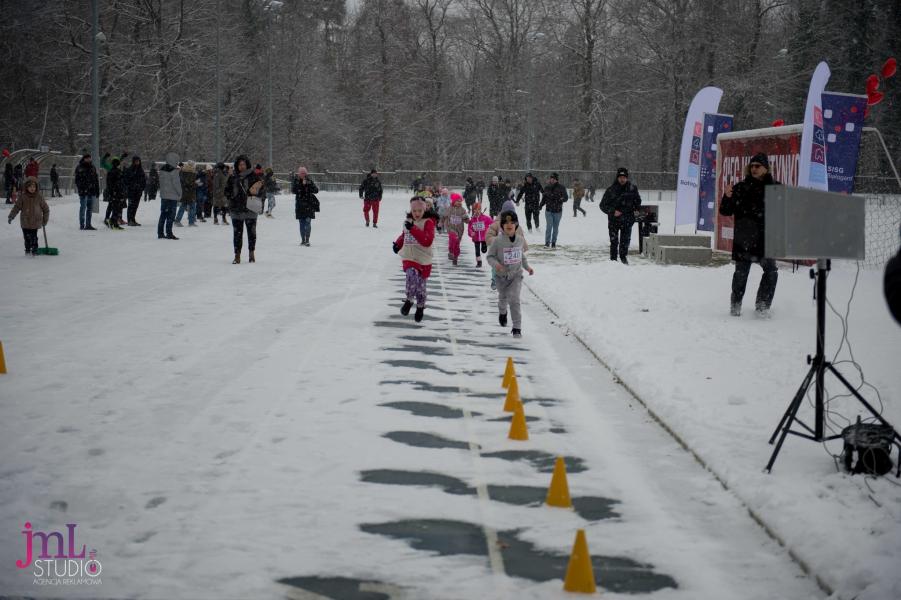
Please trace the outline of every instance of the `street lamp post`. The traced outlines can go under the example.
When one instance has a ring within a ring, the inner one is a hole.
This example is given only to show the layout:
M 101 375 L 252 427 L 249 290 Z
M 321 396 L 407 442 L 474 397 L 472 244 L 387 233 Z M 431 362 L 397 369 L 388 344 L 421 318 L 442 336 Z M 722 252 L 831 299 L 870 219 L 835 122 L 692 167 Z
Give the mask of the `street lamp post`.
M 527 171 L 531 171 L 531 150 L 532 126 L 532 104 L 530 98 L 526 98 L 527 105 L 526 114 L 527 122 L 526 137 L 527 135 L 526 144 L 526 167 Z M 531 94 L 528 90 L 516 89 L 513 93 L 522 94 L 528 96 Z
M 92 0 L 92 65 L 91 69 L 92 87 L 92 128 L 91 153 L 95 162 L 99 159 L 100 146 L 99 135 L 99 78 L 98 59 L 100 39 L 99 24 L 99 0 Z
M 217 163 L 222 162 L 221 141 L 221 93 L 220 40 L 220 24 L 221 0 L 217 0 L 216 17 L 216 109 L 215 132 L 215 154 Z

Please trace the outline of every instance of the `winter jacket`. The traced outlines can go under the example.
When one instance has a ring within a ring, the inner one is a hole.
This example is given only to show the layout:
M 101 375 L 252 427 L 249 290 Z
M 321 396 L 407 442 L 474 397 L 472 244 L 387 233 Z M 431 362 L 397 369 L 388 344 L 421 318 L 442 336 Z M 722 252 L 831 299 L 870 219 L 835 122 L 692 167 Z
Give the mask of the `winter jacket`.
M 523 269 L 528 270 L 527 249 L 524 236 L 518 226 L 513 241 L 504 232 L 497 236 L 491 244 L 485 256 L 488 263 L 492 268 L 499 264 L 505 268 L 502 272 L 496 272 L 496 277 L 507 279 L 521 278 Z
M 525 181 L 520 188 L 516 198 L 517 204 L 525 195 L 526 208 L 534 210 L 538 207 L 543 189 L 540 183 L 537 179 L 533 178 L 531 183 Z
M 734 186 L 731 199 L 723 196 L 720 204 L 719 213 L 724 216 L 734 216 L 734 230 L 732 254 L 733 261 L 757 261 L 764 257 L 765 207 L 765 185 L 779 185 L 768 172 L 761 181 L 747 174 L 745 179 Z
M 113 168 L 107 173 L 106 186 L 106 194 L 103 200 L 111 202 L 123 202 L 127 197 L 127 193 L 124 175 L 120 168 Z
M 292 181 L 292 191 L 295 195 L 295 219 L 308 218 L 315 219 L 315 213 L 320 210 L 320 206 L 319 201 L 315 194 L 319 192 L 318 188 L 310 177 L 306 177 L 305 183 L 295 175 Z
M 208 179 L 205 171 L 198 171 L 198 172 L 195 178 L 195 197 L 197 202 L 204 204 L 208 201 Z
M 22 229 L 40 229 L 48 223 L 50 210 L 48 205 L 38 189 L 32 195 L 23 190 L 18 196 L 8 216 L 8 220 L 12 221 L 17 214 L 21 213 L 20 220 L 20 225 Z M 28 177 L 26 181 L 34 181 L 36 185 L 38 180 L 34 177 Z
M 606 214 L 611 218 L 620 218 L 633 219 L 635 210 L 641 205 L 641 198 L 637 187 L 629 181 L 625 185 L 621 185 L 615 181 L 605 192 L 599 206 L 600 210 Z M 621 217 L 615 217 L 615 211 L 619 211 L 622 213 Z
M 271 172 L 266 171 L 264 175 L 264 189 L 267 194 L 276 194 L 280 191 L 278 185 L 275 175 Z
M 147 188 L 147 194 L 154 199 L 159 190 L 160 181 L 159 180 L 159 173 L 153 164 L 149 173 Z
M 17 164 L 14 168 L 14 180 L 16 188 L 20 190 L 23 189 L 24 185 L 25 176 L 23 172 L 23 168 L 21 164 Z
M 432 246 L 435 234 L 435 218 L 427 212 L 421 219 L 413 222 L 413 227 L 404 230 L 394 243 L 402 259 L 402 267 L 405 272 L 409 268 L 414 268 L 418 270 L 422 277 L 426 278 L 430 276 L 433 251 Z
M 469 220 L 468 213 L 466 209 L 458 199 L 457 203 L 451 205 L 447 211 L 446 218 L 447 230 L 456 234 L 459 239 L 462 239 L 465 225 Z
M 134 166 L 134 164 L 124 171 L 124 181 L 126 188 L 128 197 L 132 198 L 141 196 L 146 186 L 146 177 L 143 168 L 140 164 Z
M 180 200 L 182 193 L 180 173 L 173 165 L 166 164 L 159 170 L 159 191 L 161 200 Z
M 228 206 L 228 201 L 226 197 L 225 191 L 228 177 L 222 168 L 215 168 L 212 179 L 210 194 L 213 206 L 219 208 L 224 208 Z
M 99 180 L 96 168 L 92 163 L 87 163 L 82 159 L 78 164 L 75 170 L 74 177 L 76 190 L 79 196 L 91 196 L 95 197 L 99 196 Z
M 491 216 L 497 216 L 501 211 L 502 204 L 507 200 L 506 188 L 500 184 L 491 183 L 487 189 L 487 194 L 489 202 L 489 212 Z
M 194 203 L 196 200 L 196 176 L 193 167 L 189 167 L 189 165 L 185 164 L 180 172 L 181 192 L 180 202 L 187 204 Z
M 251 188 L 258 182 L 261 184 L 256 194 L 258 198 L 265 198 L 265 190 L 262 184 L 262 178 L 252 170 L 247 170 L 242 174 L 236 172 L 229 176 L 226 186 L 225 194 L 229 201 L 229 211 L 234 219 L 254 219 L 258 217 L 257 213 L 247 209 L 247 201 Z
M 573 200 L 582 200 L 585 196 L 586 191 L 583 182 L 575 182 L 573 189 Z
M 557 182 L 544 188 L 542 198 L 538 206 L 539 210 L 546 205 L 546 212 L 557 213 L 562 212 L 562 206 L 568 199 L 568 194 L 565 187 L 561 183 Z
M 31 159 L 27 164 L 24 171 L 25 178 L 32 177 L 37 178 L 39 174 L 39 163 Z
M 469 222 L 468 229 L 468 236 L 475 242 L 479 242 L 486 241 L 486 237 L 489 227 L 492 225 L 493 221 L 490 216 L 483 213 L 477 217 L 473 217 Z
M 53 184 L 58 184 L 59 180 L 59 175 L 57 170 L 55 166 L 52 166 L 50 172 L 50 179 Z
M 478 190 L 476 186 L 472 181 L 468 181 L 464 189 L 463 196 L 465 201 L 467 205 L 473 204 L 477 199 L 478 194 Z
M 370 175 L 363 180 L 359 187 L 359 197 L 366 201 L 379 201 L 382 199 L 383 191 L 382 185 L 378 177 L 373 177 Z

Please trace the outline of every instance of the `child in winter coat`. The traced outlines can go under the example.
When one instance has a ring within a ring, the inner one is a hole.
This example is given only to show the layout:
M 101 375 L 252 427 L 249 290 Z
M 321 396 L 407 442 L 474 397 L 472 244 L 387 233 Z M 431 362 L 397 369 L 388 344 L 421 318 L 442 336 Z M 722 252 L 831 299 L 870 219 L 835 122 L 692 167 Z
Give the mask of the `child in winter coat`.
M 493 220 L 486 233 L 486 244 L 490 247 L 494 240 L 501 232 L 501 226 L 500 215 Z M 516 208 L 514 202 L 509 200 L 504 202 L 501 212 L 512 212 L 515 216 Z M 496 270 L 492 269 L 491 274 L 491 290 L 497 290 L 496 277 Z M 528 244 L 523 237 L 524 252 L 528 250 Z M 486 257 L 487 259 L 487 250 Z
M 25 178 L 24 190 L 18 196 L 15 203 L 8 216 L 8 223 L 11 224 L 15 217 L 21 212 L 20 223 L 23 233 L 26 255 L 37 255 L 38 243 L 37 230 L 45 226 L 49 220 L 49 207 L 38 188 L 37 180 L 34 176 Z
M 401 308 L 401 315 L 408 315 L 415 300 L 417 306 L 414 318 L 416 322 L 422 321 L 427 297 L 427 280 L 431 271 L 433 251 L 432 247 L 438 214 L 431 210 L 427 210 L 427 204 L 422 197 L 413 197 L 410 202 L 410 209 L 404 225 L 405 231 L 393 242 L 393 250 L 401 256 L 403 269 L 406 274 L 406 298 Z
M 476 266 L 480 268 L 482 264 L 481 254 L 487 253 L 488 247 L 486 241 L 486 236 L 489 228 L 493 222 L 490 216 L 486 215 L 481 212 L 481 204 L 477 202 L 472 205 L 472 212 L 473 216 L 469 222 L 468 230 L 468 234 L 475 246 Z
M 446 225 L 448 233 L 448 244 L 450 257 L 455 267 L 458 263 L 458 259 L 460 254 L 460 241 L 462 238 L 465 224 L 469 222 L 469 217 L 466 209 L 463 205 L 463 198 L 459 193 L 454 193 L 450 195 L 451 205 L 446 214 Z
M 492 243 L 485 258 L 496 274 L 496 281 L 498 292 L 499 324 L 504 327 L 507 325 L 507 316 L 508 308 L 512 315 L 512 336 L 521 338 L 521 322 L 520 299 L 523 269 L 533 275 L 534 271 L 529 265 L 526 256 L 524 237 L 518 225 L 518 219 L 515 211 L 502 211 L 499 217 L 502 230 Z
M 439 217 L 438 228 L 438 233 L 447 231 L 447 215 L 451 205 L 451 200 L 448 188 L 441 188 L 440 192 L 435 203 Z

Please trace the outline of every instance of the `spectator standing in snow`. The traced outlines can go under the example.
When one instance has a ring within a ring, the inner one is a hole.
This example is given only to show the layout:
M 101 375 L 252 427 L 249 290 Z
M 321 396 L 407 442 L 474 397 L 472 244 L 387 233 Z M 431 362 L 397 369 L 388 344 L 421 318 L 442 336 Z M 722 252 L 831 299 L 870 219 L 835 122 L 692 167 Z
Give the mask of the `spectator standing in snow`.
M 499 215 L 502 209 L 503 204 L 507 199 L 506 191 L 497 176 L 493 176 L 490 185 L 488 186 L 487 193 L 489 204 L 489 212 L 490 216 L 495 217 Z
M 206 172 L 202 166 L 195 166 L 196 170 L 195 181 L 195 203 L 196 207 L 195 212 L 197 221 L 206 222 L 205 215 L 207 209 L 208 195 L 208 186 Z
M 528 271 L 531 276 L 534 272 L 527 261 L 524 237 L 518 224 L 518 218 L 515 211 L 503 211 L 499 218 L 501 230 L 492 242 L 486 255 L 486 260 L 496 274 L 495 278 L 498 295 L 499 324 L 506 328 L 508 309 L 512 317 L 512 337 L 521 337 L 521 321 L 520 298 L 522 282 L 522 270 Z
M 81 230 L 96 230 L 91 224 L 92 214 L 94 203 L 98 201 L 99 193 L 99 180 L 96 168 L 92 162 L 92 158 L 90 154 L 84 154 L 76 167 L 74 174 L 75 188 L 80 200 L 79 213 L 79 222 Z
M 15 186 L 15 180 L 12 163 L 7 162 L 5 166 L 4 175 L 4 186 L 6 193 L 6 204 L 13 204 L 12 197 Z
M 14 190 L 16 192 L 22 191 L 25 176 L 23 170 L 22 164 L 16 164 L 13 170 Z
M 586 212 L 580 205 L 586 193 L 584 185 L 579 179 L 576 179 L 573 184 L 573 204 L 574 218 L 577 217 L 578 211 L 582 212 L 583 216 L 587 216 Z
M 758 153 L 752 157 L 744 172 L 745 176 L 743 180 L 734 186 L 730 184 L 726 185 L 719 209 L 721 215 L 734 217 L 734 234 L 732 256 L 735 263 L 730 304 L 730 315 L 740 317 L 742 300 L 744 295 L 751 265 L 754 261 L 761 266 L 763 273 L 758 289 L 755 305 L 758 316 L 767 316 L 774 296 L 778 278 L 778 269 L 774 259 L 764 257 L 765 209 L 765 186 L 780 184 L 770 175 L 768 157 L 763 153 Z
M 228 202 L 225 192 L 228 177 L 227 166 L 221 162 L 215 166 L 211 180 L 211 190 L 213 210 L 214 224 L 219 224 L 218 216 L 221 214 L 223 225 L 229 225 L 227 218 Z
M 182 195 L 180 172 L 177 168 L 179 157 L 173 152 L 168 152 L 165 158 L 166 162 L 159 172 L 160 214 L 158 225 L 158 239 L 164 239 L 177 240 L 178 238 L 173 234 L 172 229 L 176 210 L 176 206 Z
M 377 169 L 371 169 L 370 173 L 361 183 L 359 187 L 359 198 L 363 200 L 363 211 L 366 227 L 370 226 L 370 210 L 372 210 L 372 223 L 374 228 L 377 228 L 380 202 L 382 198 L 383 192 L 382 185 L 379 179 Z M 415 181 L 422 181 L 419 178 Z M 417 185 L 414 181 L 414 187 Z
M 246 227 L 249 253 L 248 262 L 255 263 L 256 229 L 258 213 L 248 207 L 248 199 L 258 199 L 261 205 L 265 198 L 264 183 L 261 176 L 251 167 L 250 159 L 245 155 L 239 155 L 234 164 L 234 170 L 226 185 L 226 195 L 229 200 L 229 211 L 232 216 L 234 255 L 233 264 L 240 264 L 240 259 L 243 243 L 243 231 Z
M 37 230 L 43 227 L 48 223 L 50 210 L 48 205 L 39 190 L 36 177 L 31 176 L 26 178 L 23 192 L 18 197 L 8 216 L 8 223 L 11 224 L 15 217 L 21 212 L 20 223 L 23 233 L 26 255 L 36 256 L 38 247 Z
M 562 218 L 562 206 L 568 199 L 568 194 L 565 187 L 559 183 L 559 177 L 557 173 L 553 173 L 548 177 L 547 187 L 544 188 L 541 201 L 538 208 L 546 207 L 545 212 L 546 227 L 545 236 L 545 247 L 549 247 L 556 248 L 560 222 Z
M 264 174 L 264 186 L 266 191 L 267 205 L 266 216 L 273 219 L 272 212 L 276 205 L 276 195 L 278 192 L 278 186 L 272 167 L 266 167 Z
M 320 190 L 309 176 L 306 167 L 299 166 L 292 182 L 292 191 L 295 195 L 295 216 L 299 223 L 300 233 L 302 240 L 300 245 L 310 247 L 311 222 L 315 215 L 320 209 L 319 201 L 315 194 Z
M 528 231 L 532 232 L 532 222 L 533 218 L 536 230 L 540 231 L 539 224 L 539 219 L 540 211 L 539 207 L 541 196 L 543 189 L 540 183 L 534 177 L 531 173 L 527 173 L 517 195 L 517 204 L 525 196 L 525 211 Z
M 484 181 L 480 178 L 476 184 L 476 187 L 478 195 L 478 200 L 481 204 L 483 201 L 485 185 Z
M 127 226 L 141 226 L 136 220 L 136 214 L 141 201 L 142 196 L 146 186 L 146 176 L 139 156 L 133 156 L 131 166 L 124 173 L 124 180 L 128 198 L 127 221 Z
M 51 197 L 62 197 L 59 186 L 59 175 L 57 169 L 57 165 L 53 164 L 50 171 L 51 189 Z
M 641 206 L 641 198 L 637 187 L 629 181 L 629 171 L 625 168 L 619 168 L 614 182 L 605 192 L 599 207 L 601 211 L 608 215 L 608 230 L 610 242 L 610 260 L 615 262 L 618 258 L 623 264 L 628 264 L 627 256 L 630 243 L 631 233 L 635 218 L 635 211 Z
M 181 220 L 187 210 L 188 215 L 188 221 L 189 227 L 196 227 L 196 184 L 195 163 L 192 161 L 187 161 L 182 167 L 180 172 L 181 190 L 182 191 L 178 211 L 176 215 L 174 225 L 177 227 L 183 227 Z
M 467 177 L 464 189 L 463 196 L 466 207 L 469 212 L 472 213 L 473 207 L 478 198 L 478 191 L 471 177 Z
M 33 177 L 37 180 L 39 176 L 40 165 L 32 156 L 26 165 L 24 172 L 25 177 Z
M 148 178 L 148 183 L 145 189 L 145 202 L 148 201 L 155 200 L 159 187 L 159 174 L 155 162 L 152 162 Z
M 126 203 L 127 193 L 124 178 L 119 159 L 113 157 L 110 163 L 110 168 L 107 173 L 106 186 L 106 198 L 107 202 L 106 217 L 104 222 L 110 229 L 117 230 L 121 230 L 122 214 L 122 210 Z

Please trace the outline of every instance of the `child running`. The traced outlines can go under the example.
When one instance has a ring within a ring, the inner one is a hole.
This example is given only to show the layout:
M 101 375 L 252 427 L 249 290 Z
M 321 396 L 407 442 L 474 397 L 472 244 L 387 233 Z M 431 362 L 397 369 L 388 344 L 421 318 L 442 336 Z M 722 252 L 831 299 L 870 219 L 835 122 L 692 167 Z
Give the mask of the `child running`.
M 477 269 L 482 267 L 482 261 L 481 256 L 483 253 L 487 254 L 488 247 L 486 241 L 487 232 L 493 221 L 490 216 L 486 215 L 481 212 L 481 204 L 477 202 L 472 205 L 472 218 L 469 222 L 468 230 L 468 234 L 475 246 L 476 265 Z
M 466 209 L 463 205 L 463 197 L 457 193 L 450 194 L 451 204 L 447 210 L 446 217 L 448 236 L 448 244 L 450 257 L 455 267 L 458 263 L 458 259 L 461 251 L 460 246 L 465 224 L 469 222 L 469 217 Z
M 520 299 L 523 269 L 533 275 L 534 271 L 529 265 L 526 257 L 524 237 L 518 225 L 518 219 L 515 211 L 503 211 L 499 216 L 502 230 L 492 243 L 485 258 L 497 275 L 496 280 L 498 296 L 499 324 L 506 328 L 508 305 L 512 316 L 512 335 L 516 338 L 521 337 L 521 322 Z
M 427 280 L 430 275 L 433 251 L 432 246 L 435 235 L 435 225 L 438 218 L 437 214 L 427 208 L 425 200 L 420 197 L 415 197 L 410 200 L 411 211 L 407 215 L 404 226 L 405 230 L 393 243 L 393 250 L 401 256 L 403 269 L 406 274 L 406 298 L 400 311 L 403 316 L 408 315 L 414 302 L 417 306 L 414 317 L 415 322 L 422 322 L 427 295 Z

